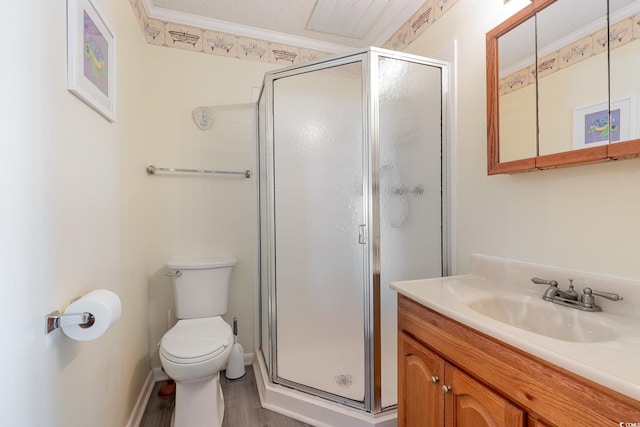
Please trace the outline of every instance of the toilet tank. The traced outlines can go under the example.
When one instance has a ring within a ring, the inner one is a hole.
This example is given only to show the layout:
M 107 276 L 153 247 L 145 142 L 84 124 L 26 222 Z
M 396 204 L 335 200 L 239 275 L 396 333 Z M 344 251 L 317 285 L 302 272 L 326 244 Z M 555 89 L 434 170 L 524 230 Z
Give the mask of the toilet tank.
M 204 259 L 171 261 L 166 264 L 171 273 L 180 272 L 172 276 L 175 301 L 175 314 L 178 319 L 184 319 L 210 317 L 222 315 L 227 311 L 228 294 L 231 270 L 236 263 L 236 259 L 230 258 L 222 259 Z

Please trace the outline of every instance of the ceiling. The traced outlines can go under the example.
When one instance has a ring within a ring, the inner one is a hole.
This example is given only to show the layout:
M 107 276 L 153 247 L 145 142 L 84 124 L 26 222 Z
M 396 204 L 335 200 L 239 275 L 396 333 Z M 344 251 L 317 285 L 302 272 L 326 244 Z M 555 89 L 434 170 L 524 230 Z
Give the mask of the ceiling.
M 381 46 L 424 4 L 426 0 L 142 0 L 150 18 L 248 37 L 259 38 L 276 42 L 332 52 L 339 52 L 355 48 L 362 48 L 370 46 Z M 318 12 L 312 21 L 314 11 Z M 310 21 L 316 28 L 310 28 Z

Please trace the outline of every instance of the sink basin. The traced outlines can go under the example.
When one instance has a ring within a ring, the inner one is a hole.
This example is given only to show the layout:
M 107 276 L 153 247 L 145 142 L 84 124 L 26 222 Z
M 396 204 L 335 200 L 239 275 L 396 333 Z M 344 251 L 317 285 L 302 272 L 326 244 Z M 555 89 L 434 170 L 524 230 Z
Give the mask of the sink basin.
M 589 313 L 570 308 L 564 307 L 529 296 L 511 295 L 503 295 L 484 298 L 469 303 L 468 307 L 477 312 L 498 321 L 547 337 L 570 342 L 597 342 L 608 341 L 616 339 L 615 327 L 607 322 L 598 319 L 598 313 Z

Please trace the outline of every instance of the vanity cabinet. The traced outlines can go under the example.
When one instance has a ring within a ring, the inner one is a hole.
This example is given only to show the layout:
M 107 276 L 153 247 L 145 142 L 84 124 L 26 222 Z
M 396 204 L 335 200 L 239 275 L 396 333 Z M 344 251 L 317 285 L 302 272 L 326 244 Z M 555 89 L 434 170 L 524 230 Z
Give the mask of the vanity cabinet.
M 399 373 L 398 426 L 477 426 L 491 425 L 508 427 L 513 426 L 542 427 L 578 425 L 583 426 L 618 426 L 622 423 L 640 422 L 640 402 L 567 371 L 433 311 L 403 295 L 398 296 L 398 369 Z M 443 386 L 451 387 L 445 393 Z
M 399 407 L 399 426 L 421 426 L 430 427 L 441 426 L 474 427 L 494 426 L 501 427 L 524 427 L 524 412 L 511 403 L 449 363 L 409 336 L 401 333 L 399 340 L 400 350 L 399 375 L 401 379 Z
M 399 382 L 398 419 L 399 426 L 431 427 L 432 426 L 444 426 L 444 412 L 445 396 L 441 388 L 444 379 L 445 361 L 424 346 L 400 332 L 399 337 L 398 373 Z

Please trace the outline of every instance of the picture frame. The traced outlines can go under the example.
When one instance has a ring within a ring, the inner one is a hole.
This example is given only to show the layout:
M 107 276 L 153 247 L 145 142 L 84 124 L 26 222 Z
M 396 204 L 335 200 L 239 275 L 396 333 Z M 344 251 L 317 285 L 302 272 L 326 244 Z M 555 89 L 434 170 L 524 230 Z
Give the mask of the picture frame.
M 99 12 L 90 0 L 67 0 L 67 82 L 68 90 L 79 98 L 111 122 L 116 120 L 115 97 L 115 37 Z
M 611 101 L 611 110 L 610 115 L 607 102 L 600 103 L 584 107 L 574 109 L 573 118 L 573 149 L 581 149 L 629 140 L 637 137 L 637 116 L 636 112 L 637 102 L 636 94 L 626 97 Z M 608 124 L 611 118 L 612 126 Z

